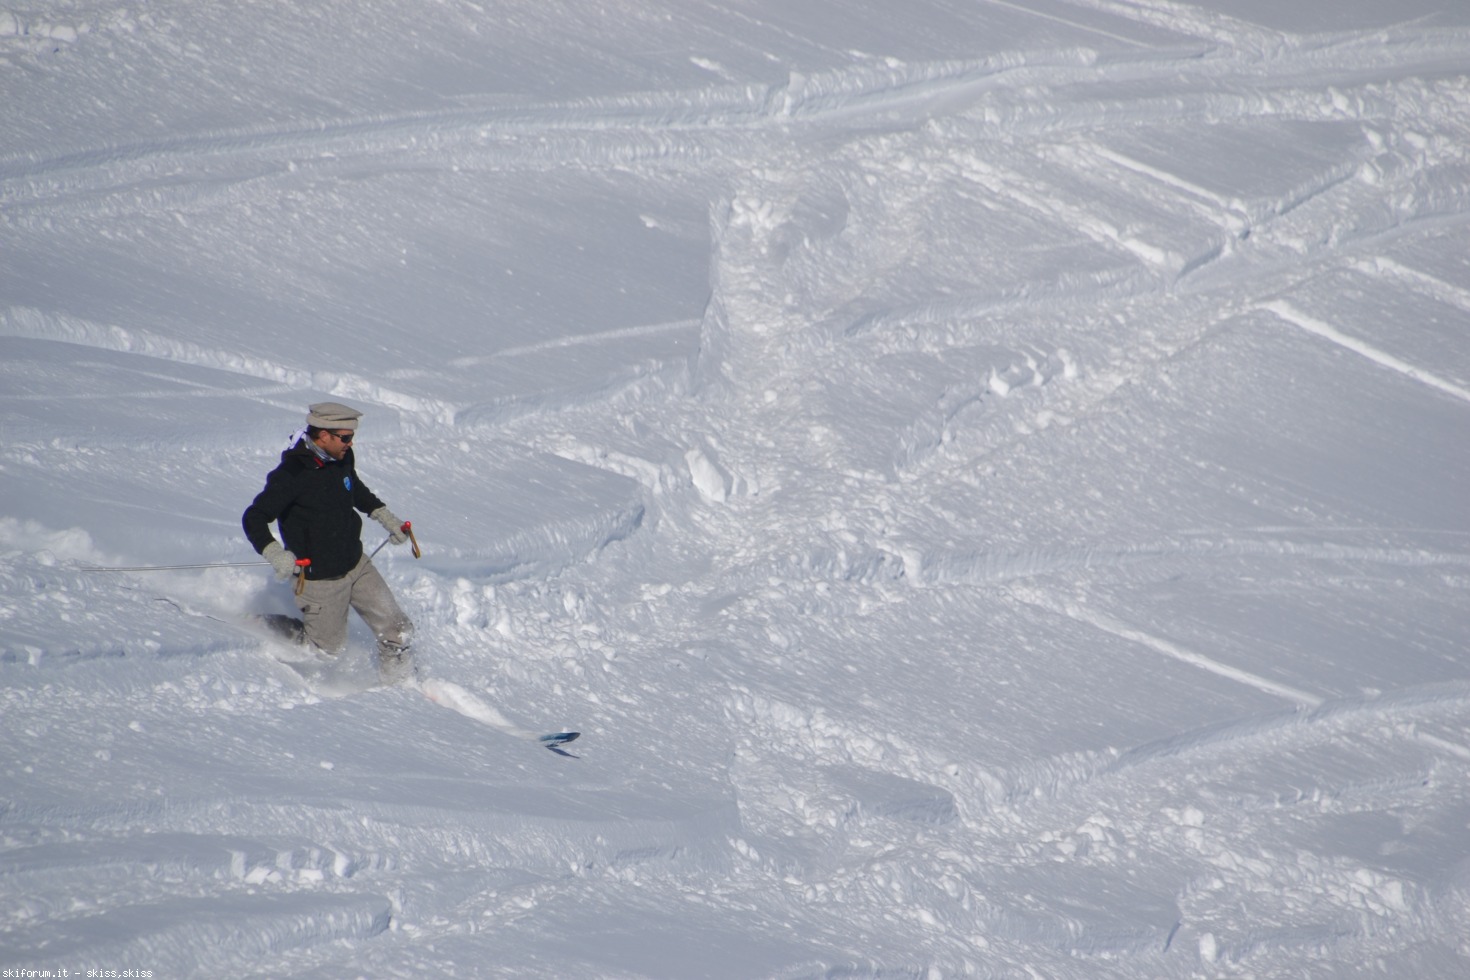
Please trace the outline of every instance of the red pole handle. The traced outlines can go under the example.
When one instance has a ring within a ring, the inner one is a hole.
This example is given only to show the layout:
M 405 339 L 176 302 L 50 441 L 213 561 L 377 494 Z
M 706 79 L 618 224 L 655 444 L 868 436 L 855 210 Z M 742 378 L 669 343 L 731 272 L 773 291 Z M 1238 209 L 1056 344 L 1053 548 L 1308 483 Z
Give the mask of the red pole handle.
M 401 530 L 408 535 L 412 546 L 412 551 L 415 559 L 421 558 L 421 550 L 412 529 L 412 523 L 409 521 L 405 521 L 402 526 Z
M 295 563 L 299 570 L 297 574 L 297 579 L 294 592 L 297 596 L 301 595 L 304 589 L 306 581 L 306 570 L 311 564 L 310 558 L 299 558 Z

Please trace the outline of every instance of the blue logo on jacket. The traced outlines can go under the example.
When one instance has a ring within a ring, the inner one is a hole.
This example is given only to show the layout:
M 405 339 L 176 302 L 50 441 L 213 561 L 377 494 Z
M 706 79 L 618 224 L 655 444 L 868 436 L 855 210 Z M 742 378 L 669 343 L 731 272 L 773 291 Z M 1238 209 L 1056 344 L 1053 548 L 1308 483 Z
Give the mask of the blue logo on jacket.
M 345 476 L 343 482 L 346 489 L 350 492 L 352 488 L 351 476 Z

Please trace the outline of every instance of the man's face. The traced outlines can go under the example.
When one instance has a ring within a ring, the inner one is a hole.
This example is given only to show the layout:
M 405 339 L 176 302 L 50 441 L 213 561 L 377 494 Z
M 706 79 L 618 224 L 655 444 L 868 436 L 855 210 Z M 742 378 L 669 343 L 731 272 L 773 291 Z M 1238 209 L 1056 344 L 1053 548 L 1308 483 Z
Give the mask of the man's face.
M 332 430 L 322 429 L 317 440 L 317 444 L 325 452 L 334 459 L 341 460 L 350 446 L 354 433 L 350 430 Z

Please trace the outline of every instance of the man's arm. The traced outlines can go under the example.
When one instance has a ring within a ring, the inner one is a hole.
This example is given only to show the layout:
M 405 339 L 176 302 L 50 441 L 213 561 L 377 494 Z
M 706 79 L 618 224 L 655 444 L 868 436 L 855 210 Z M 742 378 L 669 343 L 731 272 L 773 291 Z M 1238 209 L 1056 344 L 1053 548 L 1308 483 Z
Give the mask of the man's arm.
M 377 510 L 385 506 L 383 502 L 371 491 L 354 470 L 352 486 L 354 507 L 361 513 L 370 515 Z
M 355 478 L 353 483 L 354 491 L 354 504 L 358 510 L 369 515 L 374 520 L 383 525 L 390 537 L 391 542 L 396 545 L 401 544 L 409 538 L 403 528 L 403 524 L 361 480 Z
M 242 527 L 247 538 L 258 553 L 262 553 L 267 546 L 276 540 L 269 527 L 291 503 L 295 495 L 294 482 L 281 466 L 268 475 L 265 487 L 242 514 Z

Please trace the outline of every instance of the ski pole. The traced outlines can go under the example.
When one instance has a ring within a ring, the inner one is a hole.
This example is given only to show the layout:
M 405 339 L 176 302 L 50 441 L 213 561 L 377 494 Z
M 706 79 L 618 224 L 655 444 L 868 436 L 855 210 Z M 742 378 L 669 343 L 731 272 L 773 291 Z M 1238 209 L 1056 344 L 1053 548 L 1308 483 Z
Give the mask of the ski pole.
M 190 570 L 243 567 L 257 567 L 271 564 L 266 561 L 200 563 L 161 565 L 111 566 L 79 565 L 77 571 L 90 572 L 120 573 L 177 570 Z M 405 522 L 401 529 L 410 537 L 414 558 L 421 558 L 422 554 L 421 549 L 412 530 L 411 522 Z M 368 556 L 371 559 L 391 541 L 391 536 L 382 541 Z M 303 559 L 296 563 L 302 566 L 309 565 L 309 560 Z
M 421 558 L 421 550 L 412 529 L 412 522 L 404 522 L 400 529 L 407 534 L 411 543 L 413 555 L 417 559 Z M 385 539 L 368 555 L 369 561 L 388 544 L 392 539 L 391 535 Z
M 83 565 L 78 570 L 88 572 L 135 572 L 173 570 L 182 570 L 239 567 L 255 567 L 270 564 L 265 561 L 252 561 L 250 562 L 231 562 L 169 565 L 127 566 L 110 567 Z

